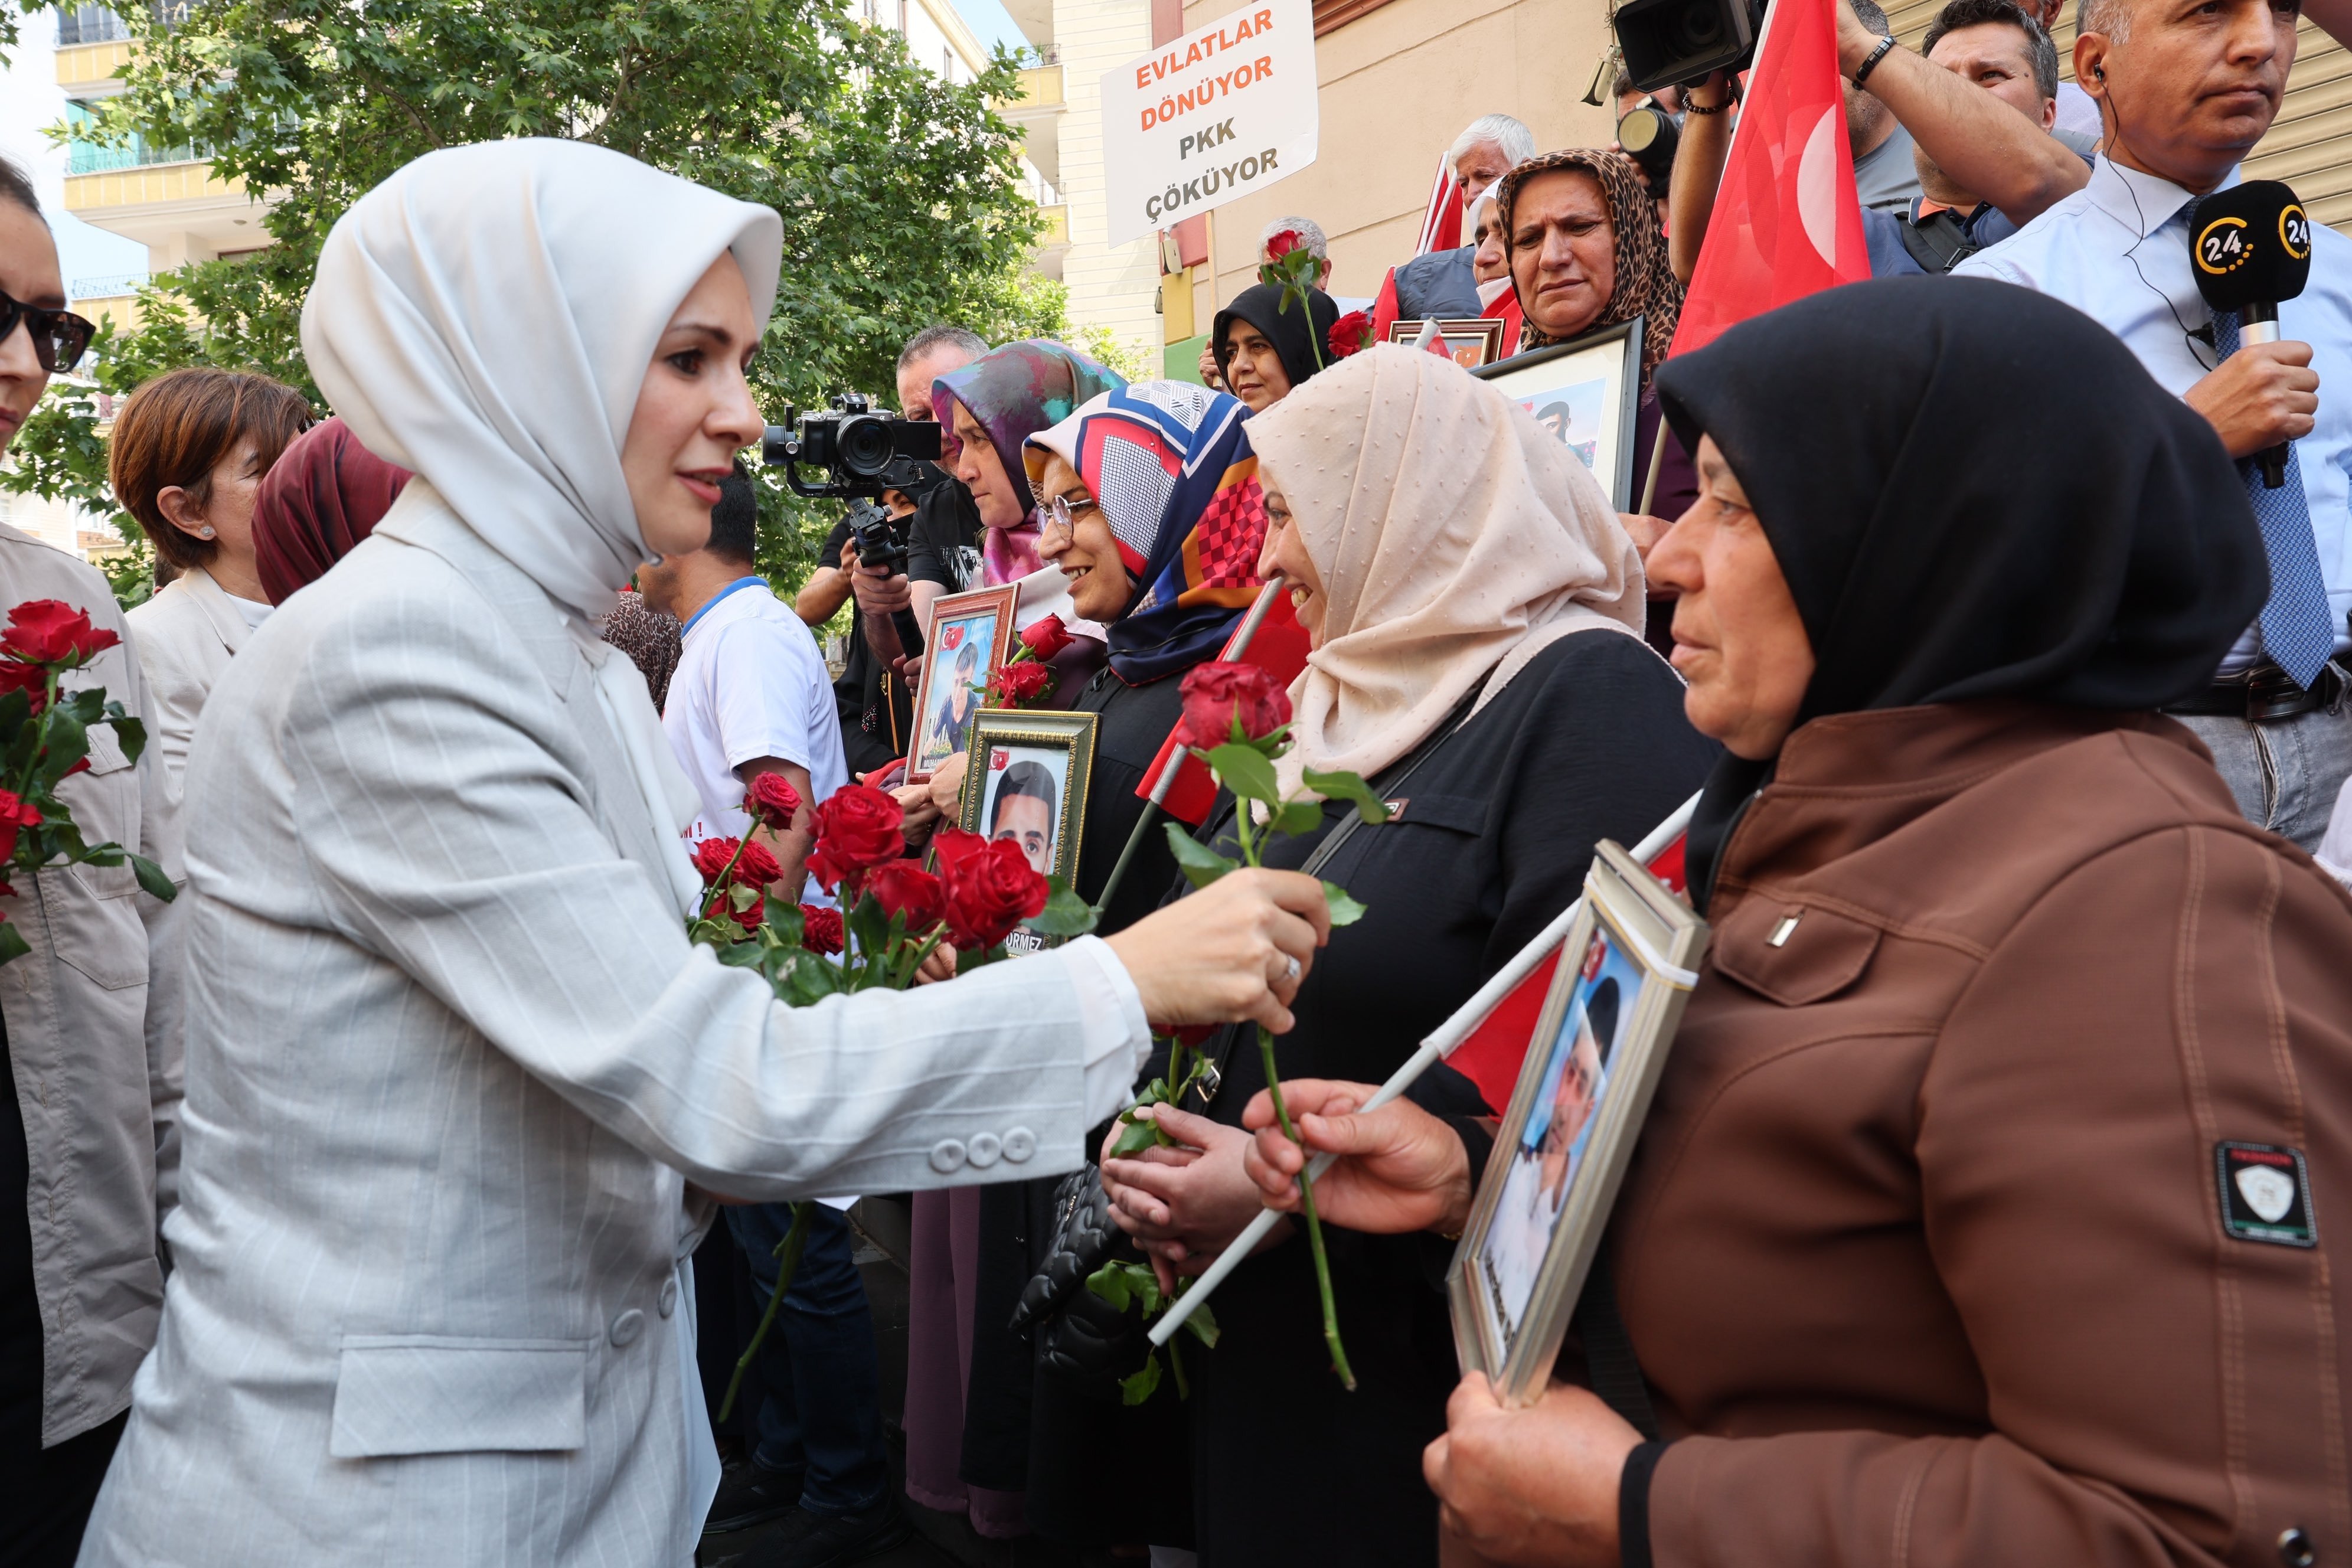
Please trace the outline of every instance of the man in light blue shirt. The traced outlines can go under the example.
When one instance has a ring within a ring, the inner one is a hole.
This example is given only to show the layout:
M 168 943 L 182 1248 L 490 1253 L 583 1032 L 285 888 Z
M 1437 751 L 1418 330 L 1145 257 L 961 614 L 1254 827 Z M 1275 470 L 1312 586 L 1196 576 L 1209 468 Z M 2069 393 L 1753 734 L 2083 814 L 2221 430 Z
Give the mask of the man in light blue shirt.
M 2263 0 L 2221 0 L 2190 10 L 2162 0 L 2084 0 L 2075 53 L 2076 78 L 2102 106 L 2109 138 L 2088 184 L 2005 241 L 1965 261 L 1955 270 L 2031 287 L 2076 306 L 2117 333 L 2156 379 L 2205 416 L 2240 465 L 2275 443 L 2293 441 L 2307 521 L 2281 521 L 2278 502 L 2257 500 L 2272 566 L 2273 601 L 2216 671 L 2214 685 L 2170 709 L 2207 743 L 2248 818 L 2312 848 L 2352 764 L 2352 716 L 2346 704 L 2347 610 L 2352 610 L 2352 241 L 2315 224 L 2309 286 L 2280 309 L 2282 341 L 2217 353 L 2236 339 L 2234 318 L 2216 322 L 2191 274 L 2188 212 L 2196 198 L 2239 179 L 2238 164 L 2274 118 L 2296 50 L 2295 10 Z M 2263 626 L 2292 635 L 2309 658 L 2272 646 Z M 2281 619 L 2285 605 L 2315 623 L 2305 628 Z

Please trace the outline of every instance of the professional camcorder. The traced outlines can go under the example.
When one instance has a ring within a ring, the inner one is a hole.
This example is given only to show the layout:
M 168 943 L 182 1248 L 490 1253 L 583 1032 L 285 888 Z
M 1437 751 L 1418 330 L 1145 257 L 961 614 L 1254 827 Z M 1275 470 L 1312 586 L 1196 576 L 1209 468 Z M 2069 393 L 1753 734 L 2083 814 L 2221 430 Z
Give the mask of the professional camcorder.
M 1751 63 L 1765 9 L 1764 0 L 1627 0 L 1614 14 L 1614 26 L 1626 73 L 1635 89 L 1648 93 L 1676 84 L 1696 85 L 1717 69 L 1745 70 Z
M 763 462 L 782 468 L 788 488 L 803 498 L 848 500 L 852 504 L 847 520 L 861 566 L 886 567 L 893 576 L 905 573 L 908 551 L 904 520 L 894 520 L 877 501 L 886 491 L 896 490 L 916 502 L 948 478 L 935 463 L 941 451 L 938 422 L 910 420 L 887 410 L 877 411 L 866 395 L 835 394 L 827 412 L 801 414 L 788 406 L 784 425 L 766 426 L 762 446 Z M 923 651 L 923 635 L 910 612 L 901 609 L 891 616 L 905 651 L 911 656 Z M 803 463 L 824 472 L 823 481 L 811 483 L 799 471 Z
M 803 414 L 787 407 L 784 425 L 767 426 L 763 442 L 763 462 L 784 468 L 786 482 L 795 494 L 809 498 L 877 500 L 885 489 L 898 489 L 916 500 L 944 478 L 935 464 L 941 451 L 938 422 L 910 420 L 892 412 L 876 410 L 870 398 L 860 393 L 834 395 L 829 411 Z M 824 481 L 811 484 L 801 476 L 800 465 L 824 470 Z

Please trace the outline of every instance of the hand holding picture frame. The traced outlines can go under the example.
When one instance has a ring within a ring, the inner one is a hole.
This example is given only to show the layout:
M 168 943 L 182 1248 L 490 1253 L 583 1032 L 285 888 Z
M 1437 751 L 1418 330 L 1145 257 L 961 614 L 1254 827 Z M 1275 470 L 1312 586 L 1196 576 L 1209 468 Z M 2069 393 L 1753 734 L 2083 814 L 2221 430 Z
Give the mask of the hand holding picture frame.
M 1505 1405 L 1525 1405 L 1541 1394 L 1589 1273 L 1706 943 L 1706 923 L 1614 843 L 1603 840 L 1587 879 L 1583 909 L 1563 937 L 1554 978 L 1448 1278 L 1456 1343 L 1463 1368 L 1486 1372 Z
M 948 758 L 966 749 L 990 678 L 1008 658 L 1015 634 L 1018 585 L 1008 584 L 943 596 L 934 602 L 925 631 L 926 654 L 915 699 L 913 741 L 908 752 L 906 783 L 925 783 Z
M 988 709 L 980 710 L 969 734 L 969 757 L 961 800 L 960 826 L 990 840 L 1007 839 L 1019 845 L 1033 868 L 1066 888 L 1074 886 L 1079 861 L 1097 722 L 1093 713 Z M 1008 954 L 1038 951 L 1057 942 L 1024 927 L 1006 940 Z
M 1633 471 L 1643 352 L 1643 318 L 1637 317 L 1563 343 L 1536 349 L 1471 371 L 1475 376 L 1493 383 L 1533 414 L 1540 425 L 1587 464 L 1618 510 L 1632 510 L 1634 479 Z

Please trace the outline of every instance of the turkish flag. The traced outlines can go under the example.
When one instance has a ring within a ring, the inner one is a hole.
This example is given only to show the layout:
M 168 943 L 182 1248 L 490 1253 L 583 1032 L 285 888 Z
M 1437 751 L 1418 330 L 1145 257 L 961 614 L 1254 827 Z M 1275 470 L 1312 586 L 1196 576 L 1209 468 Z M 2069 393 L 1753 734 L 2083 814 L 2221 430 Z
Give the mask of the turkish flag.
M 1441 153 L 1415 256 L 1460 247 L 1465 216 L 1462 187 L 1456 183 L 1454 170 Z
M 1446 1058 L 1448 1065 L 1469 1078 L 1496 1115 L 1507 1110 L 1558 964 L 1556 951 L 1501 999 Z M 1675 892 L 1684 891 L 1685 835 L 1679 835 L 1648 863 L 1647 868 Z
M 1309 644 L 1286 593 L 1276 597 L 1246 648 L 1236 653 L 1231 638 L 1221 655 L 1221 660 L 1257 666 L 1286 689 L 1305 667 Z M 1196 828 L 1205 822 L 1218 793 L 1214 776 L 1198 758 L 1188 756 L 1161 805 L 1165 813 Z M 1167 762 L 1179 751 L 1175 731 L 1171 732 L 1134 793 L 1147 801 Z
M 1726 168 L 1671 351 L 1675 354 L 1703 346 L 1739 321 L 1822 289 L 1870 278 L 1870 268 L 1848 141 L 1832 0 L 1776 0 L 1769 15 Z

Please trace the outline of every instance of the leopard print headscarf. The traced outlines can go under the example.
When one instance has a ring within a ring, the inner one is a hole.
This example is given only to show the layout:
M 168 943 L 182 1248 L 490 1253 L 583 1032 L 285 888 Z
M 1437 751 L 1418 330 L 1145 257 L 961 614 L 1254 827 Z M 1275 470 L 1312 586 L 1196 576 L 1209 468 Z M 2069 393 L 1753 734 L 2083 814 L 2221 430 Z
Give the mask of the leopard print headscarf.
M 1685 290 L 1671 269 L 1667 244 L 1645 183 L 1633 161 L 1620 153 L 1592 149 L 1570 149 L 1547 153 L 1519 163 L 1497 183 L 1496 209 L 1506 235 L 1513 233 L 1513 209 L 1517 195 L 1530 178 L 1551 170 L 1575 169 L 1594 177 L 1612 213 L 1615 254 L 1614 284 L 1612 297 L 1587 332 L 1643 316 L 1643 383 L 1646 390 L 1652 372 L 1666 354 L 1674 337 Z M 1521 351 L 1564 341 L 1543 332 L 1530 317 L 1525 320 L 1520 341 Z

